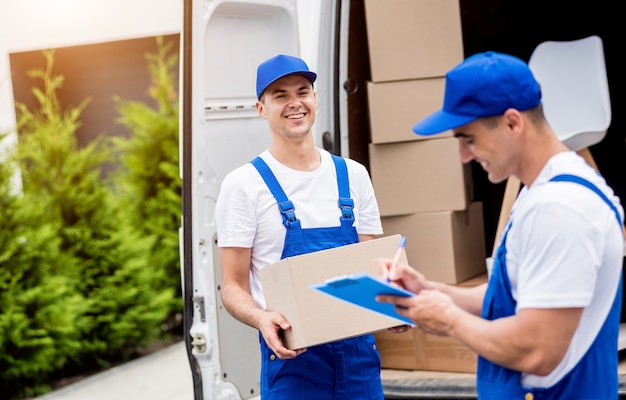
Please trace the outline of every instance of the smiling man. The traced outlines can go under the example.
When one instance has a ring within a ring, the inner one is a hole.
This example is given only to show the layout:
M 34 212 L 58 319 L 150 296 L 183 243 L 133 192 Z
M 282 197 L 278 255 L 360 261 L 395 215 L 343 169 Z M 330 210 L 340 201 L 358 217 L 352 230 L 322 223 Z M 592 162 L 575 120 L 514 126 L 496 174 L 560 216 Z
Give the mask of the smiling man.
M 371 334 L 304 349 L 289 350 L 281 342 L 281 331 L 290 329 L 290 324 L 281 314 L 267 311 L 259 276 L 260 269 L 283 258 L 373 239 L 382 232 L 379 210 L 368 173 L 364 166 L 352 160 L 336 156 L 315 146 L 312 130 L 316 115 L 317 100 L 313 85 L 317 77 L 301 59 L 287 55 L 277 55 L 259 65 L 257 71 L 257 110 L 260 117 L 267 120 L 271 134 L 271 146 L 253 160 L 231 172 L 223 181 L 216 208 L 217 228 L 222 272 L 221 295 L 226 309 L 238 320 L 259 330 L 261 350 L 261 395 L 263 399 L 383 400 L 380 372 L 380 358 L 374 338 Z
M 400 314 L 408 317 L 427 332 L 456 338 L 478 353 L 477 386 L 479 399 L 618 399 L 617 351 L 622 285 L 623 238 L 622 234 L 623 210 L 619 200 L 602 177 L 579 156 L 559 141 L 543 114 L 540 88 L 527 64 L 516 57 L 494 52 L 473 55 L 447 73 L 443 108 L 417 123 L 413 129 L 419 135 L 430 135 L 451 129 L 459 140 L 460 156 L 463 162 L 477 161 L 487 173 L 490 181 L 496 183 L 515 175 L 524 185 L 514 204 L 498 246 L 488 284 L 468 289 L 431 281 L 408 265 L 399 265 L 389 279 L 419 295 L 408 298 L 381 296 L 380 301 L 396 303 Z M 386 271 L 390 261 L 381 260 L 380 271 Z

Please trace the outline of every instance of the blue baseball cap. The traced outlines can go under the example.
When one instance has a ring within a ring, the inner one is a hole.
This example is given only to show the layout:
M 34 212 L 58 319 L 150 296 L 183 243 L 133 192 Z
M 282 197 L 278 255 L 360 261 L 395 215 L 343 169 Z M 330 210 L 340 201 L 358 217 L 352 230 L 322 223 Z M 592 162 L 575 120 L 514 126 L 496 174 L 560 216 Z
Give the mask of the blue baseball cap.
M 257 78 L 256 85 L 257 97 L 259 100 L 263 92 L 270 84 L 283 77 L 294 74 L 301 75 L 305 77 L 311 81 L 311 83 L 315 82 L 317 75 L 316 73 L 310 71 L 307 65 L 302 59 L 287 55 L 280 54 L 265 61 L 258 66 L 257 71 Z
M 444 101 L 442 109 L 430 115 L 414 125 L 413 130 L 416 134 L 426 136 L 442 132 L 459 127 L 480 118 L 501 115 L 508 109 L 512 108 L 522 111 L 538 106 L 541 101 L 541 91 L 538 83 L 528 65 L 520 59 L 510 55 L 490 51 L 470 56 L 446 74 Z

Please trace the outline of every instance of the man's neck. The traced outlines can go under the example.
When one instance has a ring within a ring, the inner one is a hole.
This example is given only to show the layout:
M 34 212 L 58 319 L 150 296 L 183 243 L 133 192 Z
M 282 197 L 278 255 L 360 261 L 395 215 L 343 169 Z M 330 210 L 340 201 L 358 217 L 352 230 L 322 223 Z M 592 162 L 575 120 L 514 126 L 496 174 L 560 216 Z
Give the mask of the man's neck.
M 570 150 L 552 133 L 548 135 L 544 136 L 540 136 L 540 140 L 531 143 L 528 150 L 528 156 L 525 162 L 521 179 L 524 184 L 530 187 L 534 181 L 544 167 L 553 156 L 559 153 L 565 152 Z
M 279 145 L 273 143 L 269 150 L 273 157 L 282 164 L 291 169 L 302 171 L 312 171 L 318 168 L 321 163 L 321 156 L 317 148 L 311 143 L 302 142 L 296 145 L 283 146 L 283 144 Z

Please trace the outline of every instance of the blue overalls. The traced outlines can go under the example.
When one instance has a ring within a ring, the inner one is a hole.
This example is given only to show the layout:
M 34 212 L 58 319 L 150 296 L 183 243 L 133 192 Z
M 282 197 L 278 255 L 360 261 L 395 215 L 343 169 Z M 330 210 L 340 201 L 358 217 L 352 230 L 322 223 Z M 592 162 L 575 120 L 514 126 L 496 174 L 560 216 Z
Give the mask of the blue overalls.
M 263 399 L 280 400 L 380 400 L 384 398 L 380 376 L 380 358 L 373 334 L 367 334 L 362 336 L 320 345 L 309 347 L 306 352 L 292 359 L 280 360 L 267 346 L 264 340 L 260 335 L 261 355 L 261 395 Z M 353 225 L 354 219 L 353 209 L 354 203 L 350 196 L 347 168 L 344 158 L 333 155 L 338 181 L 339 198 L 338 203 L 341 210 L 340 226 L 336 227 L 302 229 L 300 220 L 296 218 L 294 205 L 288 199 L 269 167 L 259 156 L 252 161 L 276 199 L 283 219 L 283 224 L 287 230 L 281 259 L 294 256 L 355 243 L 359 241 L 356 229 Z
M 567 399 L 618 399 L 618 379 L 617 372 L 618 356 L 616 346 L 618 339 L 622 286 L 621 279 L 613 304 L 605 321 L 593 343 L 578 364 L 557 383 L 550 388 L 526 388 L 521 386 L 521 373 L 495 364 L 479 356 L 477 368 L 477 387 L 478 395 L 481 400 L 488 399 L 562 400 Z M 503 236 L 502 242 L 498 248 L 483 304 L 482 317 L 489 320 L 515 315 L 516 303 L 512 296 L 510 281 L 506 272 L 506 240 L 511 224 L 509 224 Z M 622 223 L 618 210 L 602 192 L 590 182 L 574 175 L 557 175 L 549 181 L 566 181 L 582 184 L 599 195 L 614 211 L 621 229 Z

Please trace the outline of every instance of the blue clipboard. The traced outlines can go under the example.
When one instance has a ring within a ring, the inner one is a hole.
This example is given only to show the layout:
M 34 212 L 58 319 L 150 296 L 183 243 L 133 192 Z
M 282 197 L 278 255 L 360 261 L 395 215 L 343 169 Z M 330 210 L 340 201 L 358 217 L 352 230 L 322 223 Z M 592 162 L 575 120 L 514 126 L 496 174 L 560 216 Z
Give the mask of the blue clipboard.
M 413 296 L 414 294 L 406 290 L 389 284 L 366 273 L 359 273 L 341 276 L 327 280 L 327 282 L 311 285 L 312 288 L 337 298 L 399 320 L 403 324 L 414 326 L 416 325 L 408 318 L 402 316 L 396 312 L 393 304 L 377 302 L 374 298 L 378 295 L 393 295 L 407 297 Z

